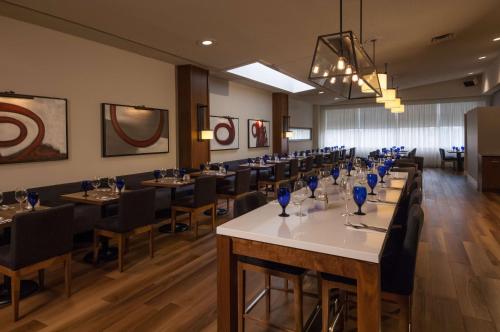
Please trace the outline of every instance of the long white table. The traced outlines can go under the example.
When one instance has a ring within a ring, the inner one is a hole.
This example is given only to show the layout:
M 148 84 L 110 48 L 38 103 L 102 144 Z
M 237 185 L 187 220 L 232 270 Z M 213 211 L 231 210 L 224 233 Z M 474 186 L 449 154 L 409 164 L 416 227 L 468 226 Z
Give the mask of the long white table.
M 297 216 L 298 208 L 290 204 L 286 210 L 290 217 L 284 218 L 278 216 L 282 209 L 275 201 L 232 220 L 217 228 L 218 253 L 218 331 L 234 331 L 236 327 L 236 261 L 238 254 L 301 267 L 312 270 L 340 275 L 357 280 L 358 296 L 358 331 L 376 331 L 380 324 L 380 260 L 387 237 L 387 233 L 363 229 L 356 229 L 346 226 L 346 217 L 340 216 L 346 207 L 339 193 L 339 187 L 328 183 L 327 190 L 329 201 L 328 205 L 321 201 L 309 199 L 304 202 L 303 209 L 307 216 Z M 407 173 L 392 173 L 390 180 L 386 179 L 387 188 L 382 189 L 378 183 L 375 192 L 383 190 L 383 199 L 396 204 L 366 202 L 363 207 L 364 216 L 351 216 L 347 219 L 352 223 L 361 223 L 384 228 L 390 228 L 399 201 L 406 182 Z M 350 204 L 351 211 L 358 209 L 351 199 Z M 368 195 L 368 199 L 376 197 Z

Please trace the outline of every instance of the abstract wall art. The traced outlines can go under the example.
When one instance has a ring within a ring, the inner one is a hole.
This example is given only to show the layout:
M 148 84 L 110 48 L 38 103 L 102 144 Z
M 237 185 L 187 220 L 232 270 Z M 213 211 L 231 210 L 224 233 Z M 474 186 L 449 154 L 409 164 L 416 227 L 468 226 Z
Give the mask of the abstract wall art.
M 169 153 L 169 125 L 168 110 L 144 107 L 142 106 L 132 106 L 104 103 L 102 105 L 103 157 L 109 157 L 146 154 Z
M 210 116 L 210 128 L 214 134 L 214 138 L 210 142 L 210 148 L 212 151 L 223 150 L 230 150 L 239 148 L 239 119 L 237 118 L 217 116 Z
M 270 145 L 269 137 L 270 137 L 270 121 L 250 119 L 248 121 L 248 147 L 251 148 L 269 147 Z
M 13 94 L 15 93 L 0 93 L 0 164 L 63 160 L 68 158 L 67 125 L 67 99 Z

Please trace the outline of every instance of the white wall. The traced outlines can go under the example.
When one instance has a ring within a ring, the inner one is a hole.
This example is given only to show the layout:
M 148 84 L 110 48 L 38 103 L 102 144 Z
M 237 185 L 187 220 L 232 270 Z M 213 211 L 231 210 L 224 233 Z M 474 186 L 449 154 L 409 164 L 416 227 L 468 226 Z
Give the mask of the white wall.
M 220 162 L 264 155 L 272 152 L 272 132 L 269 133 L 269 138 L 270 144 L 269 148 L 248 148 L 248 119 L 259 119 L 272 121 L 272 93 L 268 91 L 247 86 L 242 84 L 213 77 L 211 77 L 209 83 L 210 111 L 211 115 L 224 116 L 229 116 L 239 118 L 239 149 L 235 150 L 211 151 L 211 162 Z
M 63 161 L 0 165 L 0 191 L 12 190 L 17 187 L 30 187 L 75 181 L 94 176 L 109 176 L 150 170 L 160 167 L 173 167 L 176 163 L 176 132 L 175 67 L 169 64 L 87 40 L 0 16 L 0 38 L 2 45 L 0 55 L 0 91 L 11 90 L 21 93 L 64 98 L 68 98 L 69 132 L 69 160 Z M 170 153 L 166 154 L 108 158 L 101 158 L 101 137 L 100 106 L 101 102 L 108 102 L 164 108 L 169 109 L 170 131 Z
M 313 128 L 313 105 L 309 103 L 291 98 L 289 98 L 289 104 L 290 126 L 293 127 L 304 127 Z M 312 139 L 307 141 L 289 141 L 289 151 L 293 152 L 296 151 L 301 151 L 312 148 L 313 144 Z

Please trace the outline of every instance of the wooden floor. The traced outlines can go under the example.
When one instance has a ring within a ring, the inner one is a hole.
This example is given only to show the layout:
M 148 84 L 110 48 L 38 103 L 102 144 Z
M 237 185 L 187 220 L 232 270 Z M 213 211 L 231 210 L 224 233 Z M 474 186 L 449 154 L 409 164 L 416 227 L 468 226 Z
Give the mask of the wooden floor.
M 81 262 L 85 250 L 81 250 L 74 256 L 73 295 L 70 299 L 63 298 L 63 269 L 53 269 L 46 273 L 46 290 L 20 302 L 21 321 L 13 324 L 10 307 L 0 308 L 0 331 L 216 331 L 216 259 L 215 236 L 209 232 L 208 224 L 199 231 L 203 236 L 195 241 L 190 233 L 171 235 L 159 234 L 156 238 L 156 256 L 151 261 L 148 257 L 146 239 L 140 238 L 131 241 L 130 251 L 126 256 L 125 272 L 121 274 L 116 271 L 116 263 L 111 263 L 95 268 Z M 500 194 L 477 194 L 466 182 L 465 177 L 440 170 L 425 170 L 424 175 L 424 204 L 426 220 L 420 244 L 413 309 L 414 331 L 488 332 L 500 330 Z M 293 318 L 288 310 L 293 301 L 291 296 L 279 291 L 273 291 L 272 316 L 276 323 L 293 326 Z M 254 294 L 264 282 L 260 275 L 249 275 L 249 293 Z M 388 319 L 383 319 L 384 331 L 393 331 L 395 323 Z M 309 298 L 304 301 L 306 314 L 310 312 L 315 299 Z M 306 289 L 314 291 L 315 283 L 312 278 L 306 282 Z M 248 323 L 248 331 L 260 330 L 257 326 Z M 257 316 L 262 314 L 262 305 L 254 309 Z M 273 280 L 273 285 L 279 286 L 279 280 Z

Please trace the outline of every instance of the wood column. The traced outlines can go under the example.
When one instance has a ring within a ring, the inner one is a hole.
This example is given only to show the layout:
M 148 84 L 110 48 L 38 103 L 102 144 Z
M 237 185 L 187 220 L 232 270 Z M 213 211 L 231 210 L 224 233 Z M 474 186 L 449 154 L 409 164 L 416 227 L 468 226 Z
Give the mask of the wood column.
M 272 115 L 273 122 L 272 127 L 272 131 L 273 153 L 288 153 L 288 138 L 285 138 L 283 132 L 283 117 L 288 115 L 288 95 L 284 93 L 273 93 L 272 98 L 272 109 L 273 117 Z
M 210 161 L 210 148 L 209 141 L 198 141 L 197 110 L 198 104 L 205 105 L 209 105 L 208 78 L 210 73 L 206 70 L 192 65 L 182 65 L 177 67 L 177 96 L 178 114 L 177 118 L 178 134 L 178 153 L 179 167 L 194 168 L 198 169 L 200 164 Z

